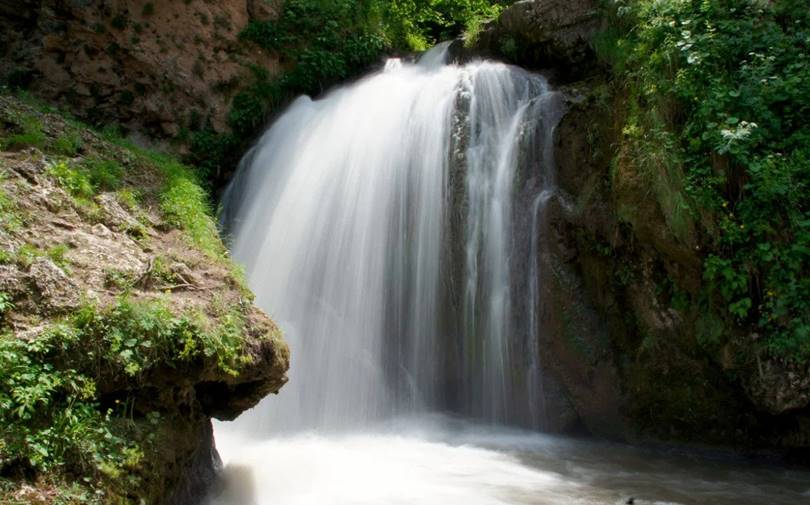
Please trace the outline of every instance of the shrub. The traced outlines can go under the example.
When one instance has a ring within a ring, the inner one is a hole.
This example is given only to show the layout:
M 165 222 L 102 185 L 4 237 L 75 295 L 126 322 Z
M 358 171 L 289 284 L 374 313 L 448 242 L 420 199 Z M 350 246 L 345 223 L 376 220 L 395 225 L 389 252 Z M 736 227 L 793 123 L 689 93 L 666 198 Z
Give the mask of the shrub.
M 691 217 L 709 240 L 704 270 L 705 286 L 700 300 L 730 326 L 757 337 L 737 344 L 757 347 L 785 359 L 810 360 L 810 278 L 805 273 L 810 265 L 810 127 L 806 121 L 810 108 L 810 41 L 810 12 L 803 1 L 764 2 L 720 0 L 688 1 L 665 0 L 637 2 L 613 1 L 617 18 L 614 25 L 626 28 L 622 34 L 601 39 L 598 49 L 630 89 L 631 104 L 628 125 L 649 125 L 649 111 L 657 105 L 665 126 L 677 141 L 668 151 L 681 161 L 685 173 L 684 190 Z M 661 177 L 653 171 L 649 177 Z

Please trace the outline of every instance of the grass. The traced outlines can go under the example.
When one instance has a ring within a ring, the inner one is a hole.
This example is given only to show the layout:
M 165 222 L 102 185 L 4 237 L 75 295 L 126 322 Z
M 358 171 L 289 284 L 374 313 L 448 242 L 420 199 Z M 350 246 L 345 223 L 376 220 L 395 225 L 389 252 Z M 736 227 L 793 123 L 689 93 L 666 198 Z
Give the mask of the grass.
M 45 255 L 55 264 L 63 270 L 69 273 L 69 262 L 65 256 L 69 248 L 64 244 L 59 244 L 49 248 L 45 251 Z
M 76 156 L 83 147 L 83 138 L 76 132 L 66 131 L 55 139 L 52 144 L 51 149 L 58 154 L 70 157 Z
M 30 267 L 36 260 L 45 256 L 45 252 L 33 245 L 26 243 L 18 248 L 14 256 L 14 262 L 26 269 Z
M 111 125 L 97 133 L 100 139 L 113 145 L 105 146 L 92 142 L 87 145 L 81 133 L 81 128 L 90 129 L 74 119 L 66 118 L 64 131 L 50 143 L 42 130 L 42 121 L 36 112 L 15 112 L 10 119 L 22 133 L 7 137 L 3 145 L 19 145 L 24 141 L 48 153 L 73 158 L 83 151 L 89 151 L 82 159 L 57 158 L 48 168 L 48 173 L 71 197 L 75 207 L 84 217 L 92 221 L 100 220 L 101 210 L 94 198 L 101 192 L 114 191 L 119 201 L 143 223 L 142 205 L 146 201 L 157 201 L 165 223 L 184 232 L 192 246 L 196 247 L 231 271 L 235 286 L 240 287 L 246 298 L 252 299 L 252 295 L 247 288 L 243 273 L 230 260 L 220 237 L 208 195 L 196 173 L 189 167 L 168 154 L 139 146 L 122 137 L 119 130 Z M 127 169 L 137 170 L 141 173 L 155 172 L 157 181 L 154 185 L 139 183 L 137 190 L 127 182 Z M 39 113 L 52 113 L 53 109 L 23 93 L 18 99 Z M 134 156 L 134 162 L 128 164 L 126 169 L 117 160 L 122 156 L 113 154 L 117 147 Z M 12 203 L 5 193 L 0 193 L 0 210 L 11 210 Z M 20 221 L 7 218 L 4 223 L 8 227 Z M 4 217 L 12 214 L 4 212 Z
M 12 134 L 5 138 L 2 146 L 4 150 L 18 150 L 30 147 L 42 148 L 46 145 L 47 138 L 42 128 L 42 124 L 36 116 L 30 115 L 23 115 L 19 120 L 18 124 L 20 132 Z

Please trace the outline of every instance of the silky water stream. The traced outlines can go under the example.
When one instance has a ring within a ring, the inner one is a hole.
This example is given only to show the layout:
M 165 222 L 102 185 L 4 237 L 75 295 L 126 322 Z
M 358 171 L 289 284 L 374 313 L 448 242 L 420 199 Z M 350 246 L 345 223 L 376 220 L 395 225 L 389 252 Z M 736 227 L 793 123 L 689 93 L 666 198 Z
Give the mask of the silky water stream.
M 540 434 L 547 419 L 542 380 L 542 349 L 538 348 L 539 277 L 537 268 L 543 211 L 555 192 L 552 147 L 553 131 L 563 112 L 562 100 L 543 77 L 500 63 L 477 61 L 462 65 L 444 64 L 447 46 L 441 44 L 413 64 L 390 59 L 384 69 L 315 101 L 302 96 L 274 123 L 244 160 L 226 195 L 224 215 L 233 237 L 233 256 L 244 265 L 258 304 L 280 324 L 293 353 L 289 382 L 277 396 L 266 399 L 234 422 L 215 425 L 217 445 L 225 463 L 225 485 L 210 502 L 217 505 L 433 504 L 438 505 L 623 503 L 635 496 L 638 503 L 785 504 L 810 503 L 810 479 L 801 473 Z

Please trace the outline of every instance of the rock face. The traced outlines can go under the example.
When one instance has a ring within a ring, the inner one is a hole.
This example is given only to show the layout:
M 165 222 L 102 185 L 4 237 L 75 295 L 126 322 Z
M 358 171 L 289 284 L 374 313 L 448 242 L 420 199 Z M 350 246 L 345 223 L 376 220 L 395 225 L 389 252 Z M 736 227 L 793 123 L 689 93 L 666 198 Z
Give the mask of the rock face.
M 96 123 L 117 123 L 151 137 L 175 137 L 183 132 L 209 125 L 219 132 L 225 128 L 231 98 L 242 87 L 251 83 L 254 77 L 248 65 L 257 64 L 272 72 L 279 67 L 276 58 L 255 47 L 247 48 L 240 43 L 238 34 L 252 20 L 264 20 L 275 16 L 277 1 L 259 0 L 212 2 L 199 0 L 146 2 L 142 0 L 58 1 L 26 0 L 21 2 L 0 1 L 0 80 L 27 87 L 51 103 L 60 103 L 78 117 Z
M 160 422 L 149 427 L 158 437 L 157 459 L 141 470 L 139 489 L 132 494 L 151 503 L 183 504 L 198 503 L 210 484 L 219 465 L 212 434 L 211 418 L 230 420 L 285 384 L 290 354 L 274 322 L 255 305 L 227 259 L 206 251 L 189 239 L 185 231 L 166 222 L 159 195 L 165 178 L 149 161 L 102 139 L 88 130 L 81 129 L 82 147 L 69 162 L 71 167 L 102 158 L 118 164 L 124 170 L 121 186 L 115 191 L 101 191 L 86 202 L 68 192 L 53 171 L 65 158 L 49 154 L 49 144 L 77 129 L 55 114 L 42 114 L 10 98 L 0 96 L 0 138 L 6 136 L 22 118 L 35 118 L 44 126 L 44 146 L 0 152 L 0 196 L 4 205 L 0 224 L 0 292 L 13 306 L 0 314 L 0 329 L 22 339 L 36 339 L 48 326 L 75 312 L 80 306 L 111 307 L 123 299 L 130 303 L 158 301 L 173 315 L 193 314 L 208 325 L 219 325 L 225 317 L 238 317 L 244 364 L 237 370 L 224 370 L 217 355 L 202 355 L 191 360 L 163 363 L 147 369 L 135 378 L 126 374 L 101 371 L 96 379 L 97 402 L 107 405 L 125 399 L 133 404 L 132 417 L 160 412 Z M 138 201 L 124 196 L 137 189 Z
M 575 409 L 580 425 L 592 433 L 627 440 L 657 439 L 806 451 L 810 448 L 810 369 L 778 361 L 729 347 L 712 352 L 699 343 L 708 331 L 739 331 L 711 318 L 697 301 L 703 280 L 703 239 L 689 225 L 676 235 L 669 226 L 666 209 L 637 170 L 621 136 L 627 103 L 621 89 L 612 85 L 610 72 L 597 63 L 592 47 L 605 19 L 595 1 L 522 0 L 505 9 L 501 17 L 485 26 L 472 48 L 453 47 L 461 58 L 478 55 L 499 57 L 521 66 L 548 71 L 567 98 L 568 111 L 554 132 L 558 194 L 546 209 L 542 264 L 541 347 L 548 372 L 560 385 L 560 393 Z M 571 429 L 569 420 L 561 427 Z
M 548 217 L 557 233 L 553 238 L 554 257 L 581 290 L 572 292 L 565 286 L 552 287 L 553 296 L 565 300 L 564 306 L 592 308 L 589 318 L 572 316 L 564 325 L 551 325 L 549 340 L 565 343 L 575 334 L 586 349 L 602 350 L 601 360 L 581 354 L 571 361 L 561 361 L 565 386 L 572 397 L 582 390 L 582 377 L 601 376 L 612 385 L 611 404 L 618 406 L 620 424 L 608 420 L 618 411 L 605 408 L 604 395 L 587 395 L 576 405 L 579 415 L 591 431 L 612 433 L 623 439 L 653 438 L 749 447 L 769 447 L 801 452 L 810 448 L 810 398 L 808 394 L 809 369 L 726 348 L 711 352 L 699 343 L 704 333 L 718 330 L 717 324 L 696 301 L 702 281 L 702 247 L 699 240 L 689 233 L 679 237 L 668 229 L 665 215 L 649 188 L 639 183 L 632 164 L 623 162 L 621 132 L 624 97 L 598 75 L 565 87 L 570 109 L 557 128 L 555 148 L 561 199 L 568 202 L 567 211 Z M 734 332 L 735 328 L 720 326 L 719 331 Z M 553 346 L 555 356 L 566 356 Z
M 592 39 L 605 24 L 594 0 L 521 0 L 506 8 L 498 19 L 485 26 L 474 45 L 475 51 L 505 59 L 529 68 L 552 68 L 569 77 L 589 73 L 593 58 Z

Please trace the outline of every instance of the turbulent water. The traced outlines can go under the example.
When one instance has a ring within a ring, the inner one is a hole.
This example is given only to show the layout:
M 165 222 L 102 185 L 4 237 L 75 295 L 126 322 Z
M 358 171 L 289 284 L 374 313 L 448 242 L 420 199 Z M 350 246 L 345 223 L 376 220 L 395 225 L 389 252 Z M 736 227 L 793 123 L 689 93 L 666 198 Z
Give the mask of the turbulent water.
M 795 505 L 810 503 L 810 477 L 807 473 L 684 453 L 647 450 L 614 444 L 573 440 L 512 429 L 477 426 L 443 418 L 432 417 L 393 423 L 362 432 L 326 435 L 310 432 L 257 441 L 245 433 L 223 425 L 217 426 L 217 442 L 226 464 L 225 488 L 210 505 L 625 505 L 631 497 L 636 505 Z
M 563 111 L 561 98 L 542 77 L 504 64 L 482 61 L 459 65 L 444 64 L 447 46 L 439 46 L 414 64 L 391 59 L 384 69 L 315 101 L 301 97 L 273 124 L 245 159 L 226 196 L 224 216 L 233 236 L 233 256 L 244 265 L 258 302 L 283 328 L 293 354 L 290 380 L 277 397 L 268 398 L 234 423 L 216 426 L 217 442 L 228 465 L 228 486 L 212 503 L 229 505 L 258 504 L 534 504 L 613 503 L 637 492 L 643 498 L 667 502 L 716 503 L 760 503 L 763 496 L 773 495 L 766 503 L 789 503 L 808 489 L 784 476 L 782 490 L 752 489 L 747 474 L 718 469 L 719 483 L 705 482 L 700 473 L 622 448 L 590 445 L 494 427 L 509 424 L 542 429 L 546 415 L 538 334 L 541 285 L 538 263 L 543 241 L 545 207 L 555 193 L 552 148 L 553 131 Z M 449 412 L 488 428 L 435 417 L 431 412 Z

